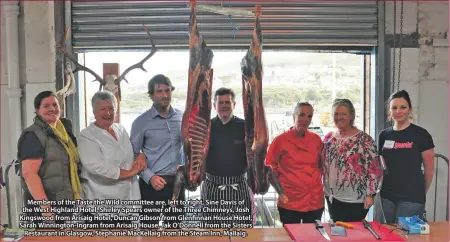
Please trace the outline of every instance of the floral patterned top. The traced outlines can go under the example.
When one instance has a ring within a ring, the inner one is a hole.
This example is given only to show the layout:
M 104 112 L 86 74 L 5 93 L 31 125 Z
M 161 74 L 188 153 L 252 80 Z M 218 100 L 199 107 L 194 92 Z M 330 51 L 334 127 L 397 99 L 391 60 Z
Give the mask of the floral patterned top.
M 333 136 L 332 132 L 328 133 L 323 140 L 324 146 L 322 153 L 322 166 L 324 174 L 324 189 L 325 195 L 330 197 L 330 203 L 334 197 L 340 201 L 352 203 L 364 202 L 366 195 L 378 193 L 381 187 L 382 178 L 383 174 L 380 165 L 380 159 L 376 148 L 376 144 L 372 138 L 362 131 L 350 137 L 338 138 Z

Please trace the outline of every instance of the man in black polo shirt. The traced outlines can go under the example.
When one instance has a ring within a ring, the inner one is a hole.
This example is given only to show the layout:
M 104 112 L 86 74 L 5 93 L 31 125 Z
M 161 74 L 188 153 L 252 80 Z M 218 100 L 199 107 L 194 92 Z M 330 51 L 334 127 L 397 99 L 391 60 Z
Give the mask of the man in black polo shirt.
M 253 226 L 252 209 L 252 194 L 246 179 L 247 164 L 245 140 L 245 121 L 233 115 L 233 110 L 235 106 L 235 94 L 232 89 L 224 88 L 220 88 L 215 92 L 214 101 L 214 107 L 218 114 L 215 118 L 211 119 L 210 145 L 206 162 L 206 178 L 202 186 L 201 193 L 204 206 L 203 215 L 211 217 L 210 223 L 219 224 L 226 224 L 232 228 L 250 228 Z M 230 228 L 225 226 L 220 228 Z

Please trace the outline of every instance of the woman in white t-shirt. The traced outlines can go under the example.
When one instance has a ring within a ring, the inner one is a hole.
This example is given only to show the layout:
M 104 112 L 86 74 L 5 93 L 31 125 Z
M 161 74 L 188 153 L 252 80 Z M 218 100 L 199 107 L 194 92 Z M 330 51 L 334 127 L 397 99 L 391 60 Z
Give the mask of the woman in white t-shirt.
M 92 105 L 95 121 L 83 130 L 81 132 L 78 138 L 78 148 L 80 155 L 82 166 L 80 177 L 85 200 L 129 200 L 141 200 L 137 174 L 147 167 L 146 157 L 142 153 L 134 159 L 134 154 L 128 133 L 122 125 L 114 122 L 117 109 L 117 101 L 115 97 L 111 92 L 104 91 L 95 93 L 92 99 Z M 114 215 L 126 216 L 127 215 L 139 216 L 139 213 L 124 214 L 116 211 L 111 211 L 111 205 L 104 205 L 105 212 L 99 212 L 98 215 L 103 215 L 106 217 L 94 217 L 95 212 L 86 215 L 91 217 L 87 220 L 92 223 L 106 223 L 115 224 L 113 217 L 107 217 Z M 132 220 L 137 221 L 136 217 L 123 222 L 130 224 Z M 114 208 L 119 209 L 123 207 L 120 203 Z M 101 206 L 91 206 L 96 208 L 98 212 Z M 139 209 L 139 206 L 129 206 Z

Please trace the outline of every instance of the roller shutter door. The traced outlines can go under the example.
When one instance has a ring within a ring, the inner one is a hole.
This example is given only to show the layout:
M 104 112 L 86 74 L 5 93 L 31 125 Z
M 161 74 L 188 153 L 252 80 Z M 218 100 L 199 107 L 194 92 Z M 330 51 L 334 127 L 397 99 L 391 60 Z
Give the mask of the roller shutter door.
M 148 37 L 141 24 L 145 24 L 149 29 L 159 49 L 188 49 L 188 22 L 190 10 L 187 1 L 85 1 L 71 3 L 72 25 L 72 46 L 79 51 L 86 51 L 92 49 L 137 49 L 149 46 Z M 377 1 L 361 1 L 339 2 L 334 1 L 318 2 L 274 2 L 258 1 L 262 6 L 262 14 L 261 23 L 263 32 L 264 46 L 377 46 Z M 199 28 L 207 44 L 212 47 L 234 48 L 247 47 L 251 39 L 251 34 L 254 24 L 254 19 L 247 17 L 230 17 L 207 12 L 197 11 Z M 205 3 L 220 6 L 253 9 L 257 1 L 223 1 L 207 2 L 197 1 L 198 4 Z

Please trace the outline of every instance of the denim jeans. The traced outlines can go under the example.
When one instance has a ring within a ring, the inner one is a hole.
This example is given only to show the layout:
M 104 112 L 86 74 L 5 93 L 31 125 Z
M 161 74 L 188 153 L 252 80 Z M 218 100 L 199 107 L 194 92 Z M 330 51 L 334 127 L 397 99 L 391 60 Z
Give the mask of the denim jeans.
M 397 223 L 398 219 L 398 217 L 411 217 L 416 215 L 421 217 L 424 215 L 425 209 L 425 204 L 408 202 L 403 201 L 395 202 L 392 201 L 387 199 L 382 198 L 381 203 L 385 219 L 385 223 L 390 224 Z

